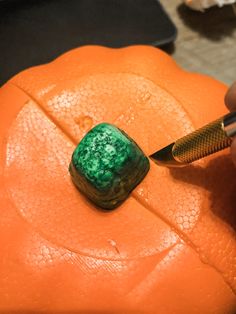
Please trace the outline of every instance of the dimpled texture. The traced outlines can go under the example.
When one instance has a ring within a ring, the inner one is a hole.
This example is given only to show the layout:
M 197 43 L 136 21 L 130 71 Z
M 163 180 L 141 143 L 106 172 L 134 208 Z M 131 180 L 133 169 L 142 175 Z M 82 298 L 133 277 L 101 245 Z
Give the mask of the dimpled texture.
M 109 49 L 98 47 L 84 47 L 70 51 L 49 64 L 29 69 L 16 76 L 0 89 L 0 276 L 0 312 L 7 313 L 22 312 L 127 314 L 131 313 L 154 314 L 234 314 L 236 309 L 235 216 L 236 193 L 235 168 L 227 150 L 208 157 L 183 169 L 168 169 L 157 166 L 150 160 L 150 170 L 144 179 L 132 192 L 126 201 L 114 211 L 105 212 L 99 211 L 76 189 L 70 178 L 68 168 L 73 151 L 86 133 L 96 125 L 105 121 L 115 125 L 126 132 L 142 149 L 147 156 L 166 145 L 225 114 L 224 97 L 227 87 L 211 78 L 201 75 L 188 73 L 179 68 L 169 56 L 157 49 L 139 46 L 120 49 Z
M 73 180 L 78 189 L 83 193 L 97 205 L 106 209 L 112 209 L 118 206 L 127 198 L 129 194 L 145 176 L 149 169 L 149 161 L 137 144 L 122 131 L 110 124 L 106 123 L 101 123 L 93 128 L 81 141 L 73 153 L 70 167 L 70 171 Z

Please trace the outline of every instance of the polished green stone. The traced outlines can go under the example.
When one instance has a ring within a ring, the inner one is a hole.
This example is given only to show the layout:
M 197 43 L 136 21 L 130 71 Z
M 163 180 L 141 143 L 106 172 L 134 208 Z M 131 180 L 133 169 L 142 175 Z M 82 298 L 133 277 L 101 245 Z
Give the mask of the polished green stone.
M 107 209 L 113 209 L 123 202 L 127 198 L 129 194 L 146 175 L 149 169 L 149 161 L 137 144 L 124 132 L 115 126 L 107 123 L 103 123 L 96 126 L 86 134 L 74 151 L 69 168 L 73 181 L 79 190 L 98 206 Z

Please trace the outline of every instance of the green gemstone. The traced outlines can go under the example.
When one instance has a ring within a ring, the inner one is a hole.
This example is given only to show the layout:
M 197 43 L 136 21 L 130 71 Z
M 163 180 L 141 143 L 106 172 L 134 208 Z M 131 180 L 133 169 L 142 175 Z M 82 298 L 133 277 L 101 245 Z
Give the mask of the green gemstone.
M 113 125 L 107 123 L 103 123 L 96 126 L 86 134 L 74 151 L 69 169 L 74 183 L 80 191 L 90 199 L 94 203 L 98 206 L 107 209 L 113 209 L 122 203 L 128 196 L 131 191 L 138 185 L 148 172 L 150 166 L 149 161 L 137 144 L 124 132 Z

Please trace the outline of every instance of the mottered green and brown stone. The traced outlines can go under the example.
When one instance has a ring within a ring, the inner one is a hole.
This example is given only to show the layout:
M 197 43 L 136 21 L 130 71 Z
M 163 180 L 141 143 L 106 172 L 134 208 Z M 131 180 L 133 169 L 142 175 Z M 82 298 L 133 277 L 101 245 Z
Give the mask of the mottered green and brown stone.
M 74 151 L 69 169 L 74 183 L 80 191 L 98 206 L 107 209 L 113 209 L 122 203 L 128 196 L 131 191 L 140 183 L 147 173 L 150 167 L 148 158 L 144 154 L 138 145 L 123 131 L 113 125 L 107 123 L 103 123 L 96 126 L 86 134 Z

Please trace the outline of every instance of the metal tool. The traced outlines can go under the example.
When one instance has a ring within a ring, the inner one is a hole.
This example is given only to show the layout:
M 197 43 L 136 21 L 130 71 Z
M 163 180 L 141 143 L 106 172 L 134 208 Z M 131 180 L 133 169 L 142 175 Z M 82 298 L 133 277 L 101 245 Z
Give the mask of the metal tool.
M 224 116 L 193 132 L 187 135 L 173 143 L 158 151 L 149 156 L 156 164 L 169 167 L 180 167 L 185 166 L 192 162 L 200 159 L 214 153 L 226 148 L 230 146 L 232 142 L 232 138 L 236 135 L 236 112 L 233 112 Z

